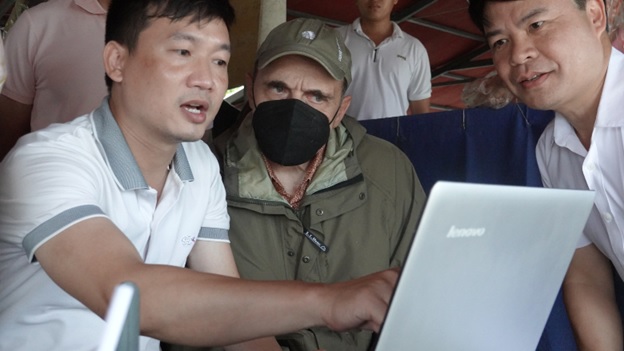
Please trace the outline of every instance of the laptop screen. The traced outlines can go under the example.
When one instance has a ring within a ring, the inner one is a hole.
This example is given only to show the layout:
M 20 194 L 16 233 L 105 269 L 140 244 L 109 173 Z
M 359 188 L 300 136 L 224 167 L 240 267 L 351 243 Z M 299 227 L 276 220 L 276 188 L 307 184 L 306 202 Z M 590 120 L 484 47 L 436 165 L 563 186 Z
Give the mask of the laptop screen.
M 445 182 L 438 182 L 433 187 L 396 288 L 384 323 L 376 344 L 376 350 L 407 350 L 412 349 L 446 351 L 457 350 L 494 351 L 535 350 L 581 233 L 593 204 L 594 192 L 586 191 Z

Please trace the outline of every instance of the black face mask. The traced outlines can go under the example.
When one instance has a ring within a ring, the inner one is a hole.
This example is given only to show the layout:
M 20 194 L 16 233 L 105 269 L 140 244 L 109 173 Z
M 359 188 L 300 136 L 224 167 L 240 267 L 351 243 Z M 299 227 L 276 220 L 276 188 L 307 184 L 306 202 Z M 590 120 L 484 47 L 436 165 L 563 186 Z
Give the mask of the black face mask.
M 278 164 L 286 166 L 299 165 L 311 160 L 320 148 L 328 142 L 330 128 L 328 118 L 320 112 L 297 99 L 283 99 L 264 102 L 258 105 L 253 115 L 252 125 L 260 149 L 268 159 Z

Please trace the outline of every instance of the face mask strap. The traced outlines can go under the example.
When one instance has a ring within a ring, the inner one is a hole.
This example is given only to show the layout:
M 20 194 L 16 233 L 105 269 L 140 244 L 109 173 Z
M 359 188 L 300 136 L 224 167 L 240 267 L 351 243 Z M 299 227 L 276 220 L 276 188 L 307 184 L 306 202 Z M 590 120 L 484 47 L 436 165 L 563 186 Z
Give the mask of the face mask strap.
M 257 73 L 258 72 L 257 63 L 254 66 L 254 71 L 252 77 L 251 95 L 252 95 L 254 107 L 254 110 L 257 109 L 257 104 L 255 96 L 255 85 Z
M 342 103 L 342 98 L 340 104 L 341 105 L 339 105 L 337 110 L 332 118 L 329 122 L 329 123 L 330 128 L 333 122 L 337 116 L 337 114 L 340 110 Z

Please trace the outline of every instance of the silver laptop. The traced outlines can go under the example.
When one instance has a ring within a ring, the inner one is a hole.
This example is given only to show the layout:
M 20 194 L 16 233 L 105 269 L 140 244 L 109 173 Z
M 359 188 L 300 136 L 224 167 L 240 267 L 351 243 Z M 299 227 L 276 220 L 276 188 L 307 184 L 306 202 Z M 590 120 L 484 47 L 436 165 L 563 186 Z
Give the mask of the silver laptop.
M 594 192 L 585 191 L 444 182 L 437 182 L 432 189 L 414 240 L 397 285 L 384 323 L 374 349 L 380 351 L 414 350 L 435 351 L 516 351 L 534 351 L 536 347 L 593 204 Z

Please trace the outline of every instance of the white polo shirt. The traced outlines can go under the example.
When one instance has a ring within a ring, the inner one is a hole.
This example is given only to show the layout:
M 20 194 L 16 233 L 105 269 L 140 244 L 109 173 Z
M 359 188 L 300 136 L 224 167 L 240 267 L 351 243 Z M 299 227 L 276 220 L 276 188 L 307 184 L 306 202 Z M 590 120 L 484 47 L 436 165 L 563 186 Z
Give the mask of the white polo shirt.
M 404 116 L 409 106 L 409 101 L 423 100 L 431 97 L 431 73 L 429 59 L 426 49 L 418 39 L 402 31 L 398 25 L 393 22 L 394 33 L 377 46 L 362 30 L 359 17 L 351 24 L 337 28 L 343 37 L 352 57 L 352 81 L 346 93 L 352 96 L 352 100 L 346 114 L 361 120 L 389 117 Z
M 201 141 L 181 144 L 175 156 L 158 205 L 156 191 L 147 185 L 108 106 L 108 98 L 93 112 L 66 124 L 57 124 L 23 137 L 0 165 L 0 350 L 92 350 L 97 347 L 104 325 L 103 320 L 57 286 L 35 260 L 36 249 L 71 225 L 92 217 L 107 217 L 126 234 L 146 263 L 183 266 L 196 240 L 211 240 L 228 241 L 229 218 L 218 163 L 208 147 Z M 159 341 L 141 337 L 141 350 L 159 350 Z
M 557 113 L 554 120 L 545 129 L 538 143 L 537 150 L 537 161 L 545 187 L 576 189 L 590 189 L 596 192 L 595 203 L 581 239 L 578 246 L 583 247 L 592 242 L 612 261 L 620 276 L 624 278 L 624 112 L 624 105 L 621 101 L 624 97 L 624 86 L 621 82 L 621 77 L 624 77 L 624 54 L 613 48 L 595 123 L 589 150 L 584 148 L 575 133 L 573 128 L 562 115 Z

